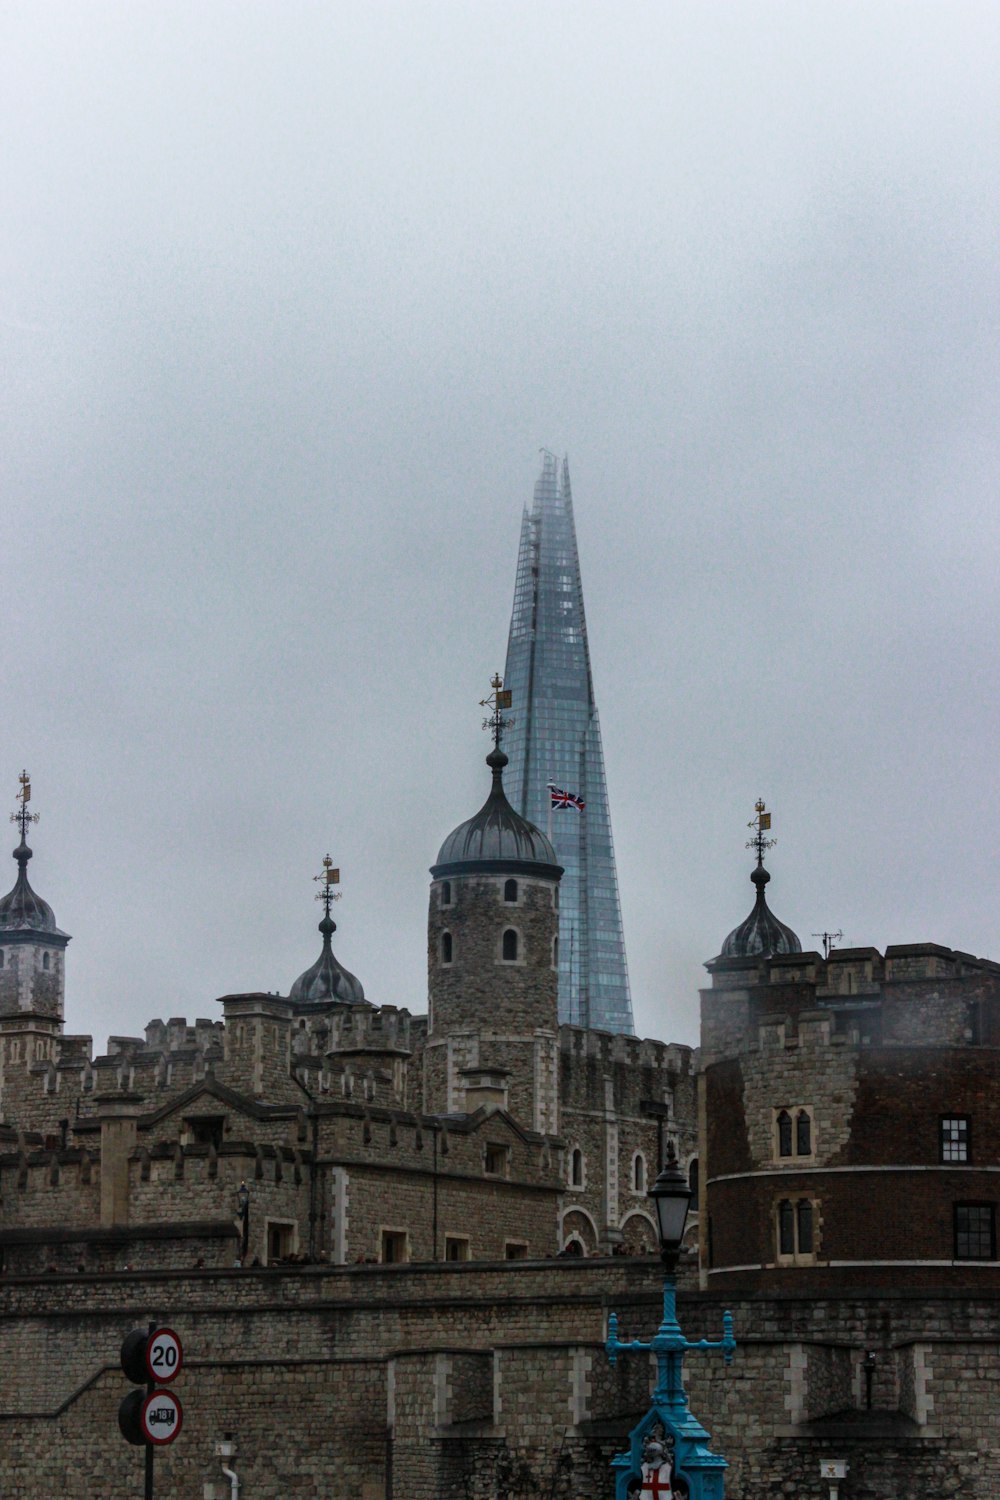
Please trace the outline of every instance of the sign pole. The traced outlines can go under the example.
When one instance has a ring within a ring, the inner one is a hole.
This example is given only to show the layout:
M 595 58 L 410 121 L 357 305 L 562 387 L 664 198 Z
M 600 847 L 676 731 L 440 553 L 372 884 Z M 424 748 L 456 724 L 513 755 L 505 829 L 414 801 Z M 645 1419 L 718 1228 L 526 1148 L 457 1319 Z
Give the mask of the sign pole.
M 144 1496 L 144 1500 L 154 1500 L 154 1447 L 148 1441 L 145 1445 Z M 154 1381 L 150 1378 L 147 1382 L 147 1396 L 152 1395 L 156 1388 Z M 148 1328 L 150 1339 L 156 1331 L 157 1324 L 151 1321 Z

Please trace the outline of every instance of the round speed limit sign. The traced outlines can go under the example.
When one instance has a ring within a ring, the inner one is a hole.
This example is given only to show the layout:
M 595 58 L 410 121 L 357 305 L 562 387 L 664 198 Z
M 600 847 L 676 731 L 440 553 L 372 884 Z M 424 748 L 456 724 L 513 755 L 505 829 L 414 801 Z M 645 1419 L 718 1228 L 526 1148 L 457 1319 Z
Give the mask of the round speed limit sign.
M 143 1437 L 149 1444 L 162 1445 L 172 1442 L 178 1435 L 181 1429 L 183 1417 L 181 1404 L 177 1396 L 170 1390 L 158 1389 L 145 1396 L 141 1407 L 140 1424 Z
M 178 1335 L 170 1328 L 158 1328 L 149 1338 L 146 1348 L 146 1364 L 150 1379 L 155 1383 L 164 1384 L 172 1382 L 181 1371 L 183 1360 L 182 1347 Z

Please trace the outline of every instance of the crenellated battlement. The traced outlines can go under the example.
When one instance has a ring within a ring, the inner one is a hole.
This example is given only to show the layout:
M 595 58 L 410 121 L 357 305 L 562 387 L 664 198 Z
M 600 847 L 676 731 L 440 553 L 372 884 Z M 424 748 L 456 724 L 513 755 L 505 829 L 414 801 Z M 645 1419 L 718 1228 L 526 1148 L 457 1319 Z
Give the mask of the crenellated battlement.
M 329 1018 L 330 1025 L 328 1056 L 362 1053 L 410 1055 L 410 1011 L 390 1004 L 375 1009 L 368 1004 L 355 1004 L 338 1008 Z

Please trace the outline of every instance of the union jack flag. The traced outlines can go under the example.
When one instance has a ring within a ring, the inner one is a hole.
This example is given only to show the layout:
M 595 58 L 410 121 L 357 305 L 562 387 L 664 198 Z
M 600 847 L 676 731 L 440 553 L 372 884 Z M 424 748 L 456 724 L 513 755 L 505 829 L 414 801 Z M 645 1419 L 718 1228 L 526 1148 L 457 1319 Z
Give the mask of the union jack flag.
M 563 809 L 572 808 L 581 812 L 585 807 L 585 801 L 580 797 L 568 791 L 559 789 L 549 782 L 548 787 L 550 791 L 552 809 Z

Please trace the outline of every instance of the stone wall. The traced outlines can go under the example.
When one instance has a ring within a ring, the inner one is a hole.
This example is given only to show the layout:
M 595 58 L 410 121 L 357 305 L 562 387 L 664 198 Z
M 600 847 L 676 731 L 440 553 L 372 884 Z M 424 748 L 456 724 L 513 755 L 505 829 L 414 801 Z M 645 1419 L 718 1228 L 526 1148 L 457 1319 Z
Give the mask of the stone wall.
M 179 1330 L 188 1362 L 176 1386 L 185 1406 L 185 1428 L 175 1444 L 156 1455 L 158 1492 L 194 1497 L 222 1479 L 213 1444 L 232 1432 L 245 1500 L 357 1495 L 366 1500 L 517 1500 L 543 1496 L 593 1500 L 611 1494 L 608 1462 L 647 1405 L 652 1371 L 647 1356 L 622 1356 L 612 1370 L 603 1351 L 609 1310 L 618 1311 L 620 1336 L 649 1338 L 660 1316 L 658 1265 L 615 1258 L 606 1261 L 328 1268 L 60 1276 L 0 1279 L 0 1360 L 8 1376 L 0 1390 L 0 1494 L 42 1495 L 56 1486 L 66 1500 L 130 1500 L 141 1482 L 142 1454 L 125 1446 L 116 1429 L 117 1404 L 128 1387 L 116 1360 L 123 1334 L 152 1317 Z M 690 1404 L 728 1462 L 726 1500 L 827 1500 L 818 1460 L 844 1456 L 850 1463 L 849 1500 L 913 1500 L 928 1494 L 994 1500 L 1000 1489 L 1000 1421 L 994 1397 L 1000 1375 L 999 1298 L 862 1294 L 831 1300 L 790 1297 L 741 1299 L 733 1306 L 739 1346 L 730 1368 L 715 1354 L 690 1354 L 685 1368 Z M 679 1300 L 680 1317 L 688 1338 L 720 1336 L 722 1302 L 687 1289 Z M 860 1368 L 866 1348 L 876 1353 L 875 1411 L 865 1412 Z

